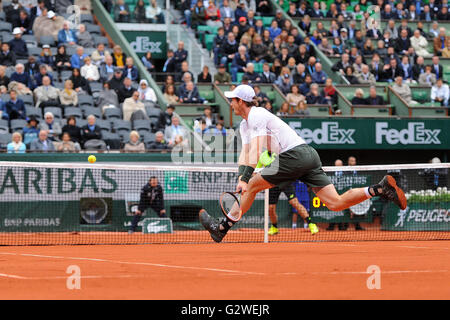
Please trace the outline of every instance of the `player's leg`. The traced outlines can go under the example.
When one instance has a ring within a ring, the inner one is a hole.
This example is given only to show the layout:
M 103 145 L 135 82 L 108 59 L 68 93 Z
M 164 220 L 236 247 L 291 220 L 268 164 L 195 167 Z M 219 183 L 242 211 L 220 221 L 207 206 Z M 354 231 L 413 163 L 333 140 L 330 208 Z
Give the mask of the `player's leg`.
M 304 206 L 298 201 L 297 197 L 295 197 L 289 200 L 289 204 L 294 207 L 297 211 L 297 212 L 303 219 L 308 225 L 309 228 L 312 234 L 316 234 L 319 230 L 316 224 L 313 223 L 308 212 Z
M 269 189 L 269 217 L 271 222 L 271 226 L 269 230 L 269 235 L 274 235 L 278 233 L 279 232 L 277 222 L 277 217 L 276 208 L 281 192 L 280 188 L 277 186 L 274 187 Z
M 127 231 L 131 234 L 135 232 L 139 222 L 141 219 L 143 212 L 137 210 L 134 214 L 129 231 Z

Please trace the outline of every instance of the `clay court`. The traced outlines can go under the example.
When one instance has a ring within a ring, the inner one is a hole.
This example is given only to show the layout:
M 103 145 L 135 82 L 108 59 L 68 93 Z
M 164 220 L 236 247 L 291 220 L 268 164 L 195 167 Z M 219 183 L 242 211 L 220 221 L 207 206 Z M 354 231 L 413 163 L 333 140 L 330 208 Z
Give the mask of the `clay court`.
M 450 299 L 450 241 L 370 241 L 366 242 L 337 242 L 246 244 L 239 243 L 217 244 L 132 245 L 60 246 L 5 246 L 0 249 L 0 299 L 203 299 L 292 299 Z M 70 290 L 66 288 L 67 268 L 72 265 L 79 266 L 81 273 L 81 289 Z M 381 289 L 367 289 L 368 276 L 367 268 L 375 264 L 381 269 Z

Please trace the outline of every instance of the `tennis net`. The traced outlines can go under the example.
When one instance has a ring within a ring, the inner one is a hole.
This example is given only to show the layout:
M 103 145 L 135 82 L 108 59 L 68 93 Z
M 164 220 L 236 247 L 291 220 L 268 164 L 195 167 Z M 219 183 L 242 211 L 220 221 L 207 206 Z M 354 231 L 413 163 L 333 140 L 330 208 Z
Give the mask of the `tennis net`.
M 238 169 L 224 167 L 160 166 L 54 163 L 0 162 L 0 245 L 60 245 L 83 244 L 211 243 L 211 238 L 198 222 L 198 211 L 203 208 L 216 217 L 223 217 L 217 200 L 223 191 L 235 191 Z M 299 181 L 294 184 L 297 197 L 309 212 L 313 222 L 319 226 L 319 233 L 312 235 L 298 216 L 296 229 L 292 227 L 296 216 L 285 195 L 281 194 L 276 206 L 278 233 L 269 237 L 267 230 L 271 222 L 265 202 L 265 192 L 258 194 L 252 207 L 225 237 L 224 242 L 262 242 L 266 239 L 271 242 L 396 240 L 429 240 L 450 239 L 450 215 L 449 164 L 418 164 L 408 165 L 338 167 L 323 167 L 340 193 L 349 189 L 378 183 L 386 173 L 394 176 L 408 196 L 408 207 L 404 211 L 380 198 L 373 198 L 348 210 L 333 213 Z M 149 199 L 154 199 L 152 203 L 147 200 L 143 202 L 151 206 L 144 213 L 133 233 L 129 233 L 136 210 L 140 208 L 141 188 L 148 183 L 150 177 L 157 177 L 164 199 L 165 217 L 160 217 L 151 207 L 161 213 L 157 191 L 145 193 Z

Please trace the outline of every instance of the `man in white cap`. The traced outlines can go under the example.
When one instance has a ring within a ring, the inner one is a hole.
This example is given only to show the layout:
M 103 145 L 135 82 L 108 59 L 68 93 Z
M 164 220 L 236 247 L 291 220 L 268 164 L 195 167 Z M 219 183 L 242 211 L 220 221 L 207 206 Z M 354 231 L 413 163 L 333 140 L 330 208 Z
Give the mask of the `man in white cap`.
M 221 242 L 227 232 L 250 208 L 255 198 L 256 194 L 263 190 L 278 186 L 282 189 L 295 181 L 300 180 L 305 183 L 331 211 L 341 211 L 375 196 L 379 196 L 396 204 L 402 209 L 406 209 L 407 201 L 402 189 L 398 188 L 395 179 L 391 176 L 386 176 L 377 184 L 369 187 L 352 189 L 341 195 L 338 194 L 330 179 L 323 170 L 318 153 L 311 147 L 285 122 L 265 109 L 255 106 L 255 93 L 252 87 L 245 85 L 240 85 L 232 91 L 225 91 L 225 96 L 231 100 L 231 106 L 235 114 L 243 118 L 239 128 L 242 141 L 242 148 L 238 163 L 239 167 L 239 180 L 235 191 L 241 193 L 240 205 L 232 208 L 221 221 L 214 219 L 203 209 L 199 212 L 200 222 L 210 234 L 214 241 Z M 264 157 L 265 167 L 258 173 L 254 174 L 255 167 L 261 162 Z
M 21 28 L 17 27 L 13 29 L 13 33 L 14 39 L 13 39 L 9 41 L 10 49 L 10 50 L 14 52 L 17 58 L 22 59 L 27 59 L 28 57 L 28 51 L 26 43 L 22 38 L 22 33 Z

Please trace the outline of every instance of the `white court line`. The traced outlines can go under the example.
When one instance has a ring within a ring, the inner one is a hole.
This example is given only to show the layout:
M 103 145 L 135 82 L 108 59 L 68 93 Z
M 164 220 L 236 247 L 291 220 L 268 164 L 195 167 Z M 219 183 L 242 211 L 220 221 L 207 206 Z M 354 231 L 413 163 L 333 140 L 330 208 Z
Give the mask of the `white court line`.
M 392 271 L 381 271 L 381 274 L 394 274 L 413 273 L 445 273 L 450 272 L 447 270 L 396 270 Z M 342 274 L 366 274 L 364 275 L 370 274 L 370 273 L 362 271 L 358 272 L 359 271 L 337 271 L 335 272 L 315 272 L 312 274 L 329 274 L 333 275 Z
M 0 277 L 10 278 L 17 279 L 28 279 L 28 278 L 16 275 L 6 274 L 0 273 Z
M 450 248 L 436 247 L 427 247 L 411 246 L 397 246 L 403 248 L 420 249 L 428 249 L 441 250 L 439 249 L 446 250 L 450 250 Z
M 118 264 L 138 265 L 158 267 L 167 268 L 184 269 L 188 270 L 207 271 L 226 273 L 242 274 L 251 275 L 267 275 L 264 273 L 254 272 L 233 270 L 225 269 L 209 268 L 201 267 L 194 267 L 174 265 L 158 264 L 157 263 L 141 262 L 118 261 L 112 260 L 91 258 L 75 257 L 52 256 L 32 254 L 6 253 L 0 253 L 0 254 L 22 256 L 31 257 L 46 258 L 55 259 L 78 260 L 90 261 L 111 263 Z

